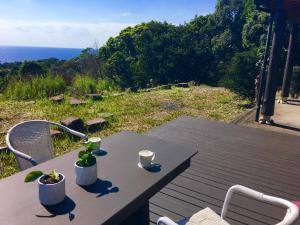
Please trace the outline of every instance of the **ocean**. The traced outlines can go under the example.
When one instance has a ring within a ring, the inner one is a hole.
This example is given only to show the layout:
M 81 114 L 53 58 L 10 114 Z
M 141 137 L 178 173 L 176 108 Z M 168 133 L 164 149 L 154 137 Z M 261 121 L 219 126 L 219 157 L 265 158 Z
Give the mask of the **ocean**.
M 27 60 L 35 60 L 53 58 L 68 60 L 77 56 L 81 53 L 82 49 L 72 48 L 60 48 L 38 47 L 33 47 L 11 46 L 0 46 L 0 63 L 9 62 L 21 62 Z

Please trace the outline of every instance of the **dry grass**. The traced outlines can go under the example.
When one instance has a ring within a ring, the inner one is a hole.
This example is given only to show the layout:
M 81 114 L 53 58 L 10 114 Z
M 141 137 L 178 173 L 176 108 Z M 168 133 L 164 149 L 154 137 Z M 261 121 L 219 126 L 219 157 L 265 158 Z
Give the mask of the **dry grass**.
M 114 119 L 110 122 L 110 126 L 104 130 L 90 135 L 104 137 L 120 131 L 128 130 L 140 132 L 144 132 L 156 126 L 160 125 L 177 117 L 184 115 L 213 119 L 228 122 L 244 111 L 249 102 L 241 98 L 235 94 L 223 88 L 213 88 L 205 86 L 195 86 L 187 89 L 179 88 L 173 88 L 170 90 L 163 90 L 140 93 L 125 93 L 121 96 L 115 97 L 110 97 L 98 102 L 89 101 L 85 106 L 72 106 L 67 103 L 57 105 L 48 100 L 39 100 L 35 102 L 18 102 L 6 100 L 0 96 L 0 145 L 4 145 L 5 132 L 14 124 L 24 120 L 33 119 L 45 119 L 58 122 L 62 119 L 69 116 L 77 116 L 85 120 L 96 118 L 103 112 L 109 112 L 114 114 Z M 12 155 L 0 154 L 0 178 L 8 176 L 17 171 L 15 161 Z M 79 146 L 81 142 L 75 142 L 66 137 L 61 140 L 54 140 L 55 152 L 57 156 L 65 153 Z

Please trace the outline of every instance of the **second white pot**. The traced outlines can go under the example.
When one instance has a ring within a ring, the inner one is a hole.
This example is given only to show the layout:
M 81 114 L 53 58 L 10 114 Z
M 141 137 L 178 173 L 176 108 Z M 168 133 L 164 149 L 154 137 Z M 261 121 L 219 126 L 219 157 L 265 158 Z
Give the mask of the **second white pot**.
M 97 180 L 97 163 L 89 167 L 81 167 L 77 165 L 77 162 L 75 162 L 75 168 L 76 184 L 84 186 L 94 184 Z

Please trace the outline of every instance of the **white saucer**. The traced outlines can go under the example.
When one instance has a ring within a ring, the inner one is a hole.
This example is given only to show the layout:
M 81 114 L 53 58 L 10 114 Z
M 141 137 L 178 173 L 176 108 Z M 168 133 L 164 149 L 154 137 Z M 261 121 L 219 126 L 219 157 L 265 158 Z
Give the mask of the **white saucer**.
M 143 167 L 141 163 L 139 161 L 138 164 L 137 164 L 139 168 L 148 169 L 152 167 L 153 163 L 150 163 L 152 164 L 148 167 Z

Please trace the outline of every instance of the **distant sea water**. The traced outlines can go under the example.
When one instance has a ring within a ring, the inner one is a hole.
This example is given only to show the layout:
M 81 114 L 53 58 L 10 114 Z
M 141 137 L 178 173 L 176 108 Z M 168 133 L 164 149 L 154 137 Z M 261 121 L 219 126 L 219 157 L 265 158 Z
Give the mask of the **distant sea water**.
M 38 60 L 42 59 L 55 58 L 63 60 L 67 60 L 73 58 L 77 56 L 81 53 L 82 49 L 74 48 L 61 48 L 39 47 L 32 47 L 12 46 L 0 46 L 0 63 L 9 62 L 22 62 L 26 60 Z

